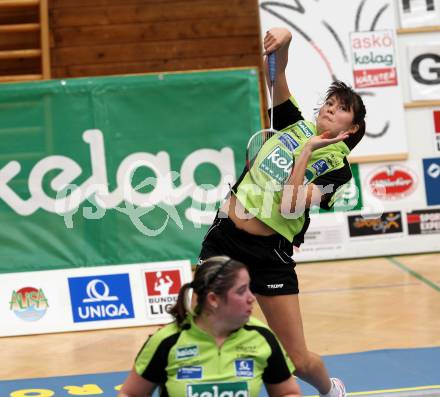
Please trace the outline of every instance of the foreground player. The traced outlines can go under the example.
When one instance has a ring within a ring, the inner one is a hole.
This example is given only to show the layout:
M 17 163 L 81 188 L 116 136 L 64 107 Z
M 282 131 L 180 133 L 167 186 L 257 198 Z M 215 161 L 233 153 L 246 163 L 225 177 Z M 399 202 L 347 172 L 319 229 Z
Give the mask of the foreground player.
M 292 375 L 293 365 L 270 330 L 257 320 L 249 319 L 255 298 L 249 288 L 249 275 L 244 265 L 227 257 L 215 257 L 207 260 L 199 267 L 193 281 L 182 286 L 175 306 L 171 311 L 176 320 L 158 331 L 148 339 L 137 356 L 134 367 L 123 385 L 119 397 L 146 397 L 151 396 L 156 386 L 160 386 L 161 390 L 160 396 L 180 397 L 185 396 L 225 396 L 258 397 L 263 381 L 270 397 L 300 397 L 300 389 Z M 194 315 L 189 314 L 186 308 L 187 292 L 191 287 L 197 295 L 197 304 Z

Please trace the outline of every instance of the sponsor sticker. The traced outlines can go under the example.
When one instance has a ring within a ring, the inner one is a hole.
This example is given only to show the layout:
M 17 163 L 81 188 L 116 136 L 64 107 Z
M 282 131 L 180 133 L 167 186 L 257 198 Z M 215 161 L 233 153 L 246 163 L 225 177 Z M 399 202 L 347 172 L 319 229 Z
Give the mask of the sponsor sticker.
M 383 200 L 393 200 L 405 198 L 411 194 L 415 189 L 417 185 L 417 178 L 414 172 L 408 168 L 400 165 L 386 165 L 388 166 L 383 166 L 376 169 L 371 172 L 367 179 L 367 185 L 372 195 Z
M 144 277 L 146 289 L 147 309 L 148 317 L 157 319 L 169 316 L 168 311 L 176 302 L 177 300 L 178 293 L 182 284 L 182 280 L 181 269 L 176 269 L 149 271 L 144 271 Z
M 299 147 L 299 143 L 291 136 L 287 133 L 283 133 L 283 134 L 279 139 L 279 141 L 285 145 L 289 150 L 293 152 L 295 150 Z
M 407 213 L 408 233 L 411 235 L 429 234 L 440 233 L 440 209 L 426 209 L 424 210 L 415 210 L 411 212 Z
M 434 130 L 435 148 L 438 153 L 439 151 L 440 153 L 440 110 L 437 110 L 433 111 Z
M 354 82 L 355 88 L 365 88 L 376 87 L 393 86 L 397 85 L 397 75 L 394 50 L 394 42 L 393 33 L 390 29 L 380 31 L 356 32 L 350 33 L 350 38 L 352 53 L 352 59 Z
M 123 274 L 103 275 L 80 277 L 72 277 L 68 278 L 69 289 L 72 308 L 73 319 L 74 323 L 81 322 L 112 320 L 134 318 L 134 315 L 130 285 L 128 273 Z
M 186 346 L 177 348 L 176 351 L 176 359 L 179 360 L 190 358 L 194 357 L 199 355 L 199 349 L 198 345 L 189 345 L 191 346 Z
M 30 322 L 34 322 L 40 320 L 45 314 L 49 306 L 48 300 L 43 291 L 44 289 L 26 286 L 17 290 L 13 290 L 9 304 L 11 312 L 12 310 L 16 316 L 22 320 Z
M 433 112 L 434 126 L 434 130 L 436 135 L 440 135 L 440 110 L 436 110 L 434 111 Z
M 249 397 L 249 392 L 247 382 L 243 381 L 241 382 L 231 382 L 213 383 L 209 383 L 193 384 L 187 385 L 186 392 L 186 397 Z
M 425 184 L 426 197 L 428 205 L 440 205 L 440 157 L 436 158 L 423 159 L 424 174 Z
M 350 215 L 347 217 L 349 226 L 350 237 L 363 237 L 373 235 L 383 235 L 403 232 L 402 218 L 400 210 L 396 212 L 385 212 L 379 215 L 372 215 L 368 217 L 357 215 Z
M 329 165 L 327 163 L 324 159 L 319 159 L 321 160 L 317 160 L 314 164 L 313 162 L 312 166 L 316 171 L 316 176 L 318 176 L 320 175 L 329 169 Z
M 202 379 L 202 367 L 200 366 L 186 366 L 184 367 L 179 367 L 177 373 L 176 377 L 178 380 L 191 379 Z
M 254 360 L 252 359 L 236 359 L 235 362 L 235 372 L 237 377 L 242 377 L 253 378 L 254 376 Z

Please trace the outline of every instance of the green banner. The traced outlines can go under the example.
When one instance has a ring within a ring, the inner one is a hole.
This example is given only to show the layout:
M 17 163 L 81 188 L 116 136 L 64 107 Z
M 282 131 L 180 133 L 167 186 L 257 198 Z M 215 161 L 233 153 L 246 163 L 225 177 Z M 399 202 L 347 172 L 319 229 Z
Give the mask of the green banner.
M 76 79 L 2 85 L 0 93 L 0 134 L 2 141 L 0 152 L 0 273 L 171 260 L 189 258 L 195 262 L 204 235 L 220 202 L 228 191 L 228 182 L 233 182 L 243 168 L 246 142 L 251 134 L 261 128 L 258 72 L 254 69 Z
M 336 193 L 334 197 L 334 204 L 331 208 L 330 211 L 324 210 L 315 205 L 310 212 L 313 213 L 345 212 L 350 211 L 357 211 L 363 209 L 363 202 L 361 184 L 359 174 L 359 164 L 351 164 L 352 178 L 349 182 L 341 187 Z

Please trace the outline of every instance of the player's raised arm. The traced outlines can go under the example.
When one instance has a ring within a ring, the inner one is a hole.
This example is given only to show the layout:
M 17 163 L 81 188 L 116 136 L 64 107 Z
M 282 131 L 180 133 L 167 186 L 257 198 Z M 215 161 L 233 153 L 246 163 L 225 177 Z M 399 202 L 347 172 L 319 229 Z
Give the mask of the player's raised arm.
M 274 52 L 276 56 L 276 71 L 274 91 L 273 106 L 275 106 L 286 101 L 291 96 L 285 73 L 288 61 L 288 51 L 292 36 L 289 30 L 282 28 L 271 28 L 266 34 L 263 41 L 265 60 L 265 64 L 266 80 L 269 86 L 270 80 L 268 74 L 267 55 Z

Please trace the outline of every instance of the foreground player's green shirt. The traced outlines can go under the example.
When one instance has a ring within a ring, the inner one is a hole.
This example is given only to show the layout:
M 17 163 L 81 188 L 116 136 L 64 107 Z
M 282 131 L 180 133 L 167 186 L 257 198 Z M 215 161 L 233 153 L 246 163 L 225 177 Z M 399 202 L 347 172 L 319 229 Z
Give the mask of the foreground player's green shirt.
M 252 318 L 243 326 L 228 337 L 219 349 L 213 337 L 207 334 L 196 325 L 190 315 L 181 328 L 174 322 L 162 328 L 150 337 L 137 356 L 135 363 L 135 369 L 138 374 L 148 380 L 161 386 L 161 396 L 180 397 L 219 397 L 223 396 L 238 397 L 257 397 L 263 383 L 279 383 L 288 379 L 294 371 L 294 367 L 272 332 L 261 322 Z
M 280 213 L 282 191 L 266 191 L 259 186 L 271 185 L 273 179 L 280 184 L 287 180 L 291 173 L 294 162 L 292 156 L 297 159 L 301 153 L 304 146 L 312 136 L 317 135 L 316 126 L 309 121 L 301 120 L 283 130 L 280 137 L 275 136 L 266 142 L 260 151 L 253 165 L 257 171 L 254 175 L 258 180 L 259 185 L 255 184 L 248 172 L 238 186 L 235 194 L 246 210 L 281 235 L 292 242 L 295 236 L 302 230 L 305 221 L 304 208 L 297 207 L 295 213 L 289 218 Z M 344 142 L 339 142 L 312 152 L 305 171 L 304 185 L 311 183 L 320 176 L 344 167 L 344 159 L 351 152 Z M 323 193 L 334 193 L 332 186 L 323 187 Z

